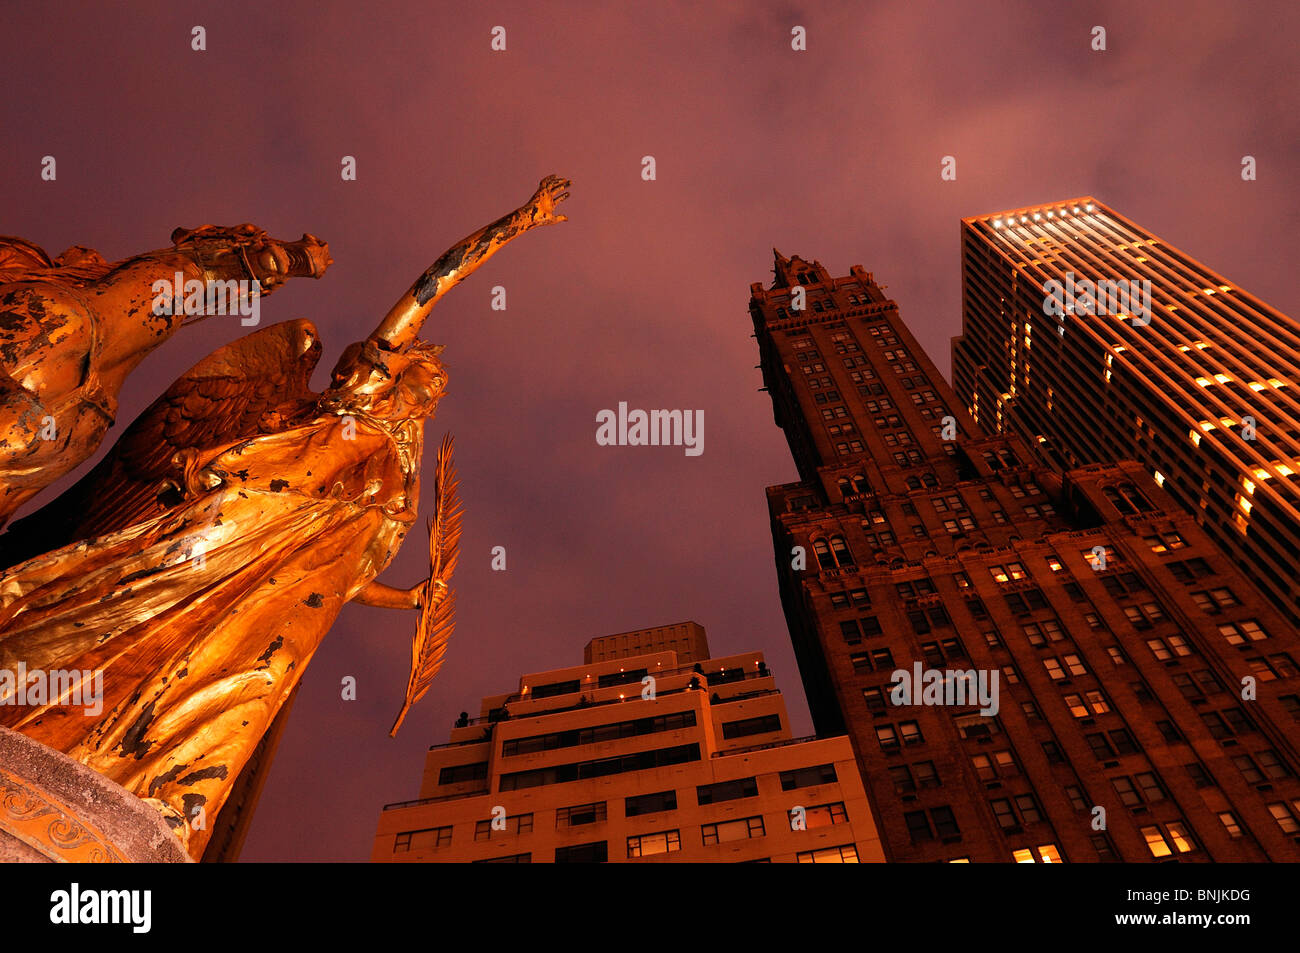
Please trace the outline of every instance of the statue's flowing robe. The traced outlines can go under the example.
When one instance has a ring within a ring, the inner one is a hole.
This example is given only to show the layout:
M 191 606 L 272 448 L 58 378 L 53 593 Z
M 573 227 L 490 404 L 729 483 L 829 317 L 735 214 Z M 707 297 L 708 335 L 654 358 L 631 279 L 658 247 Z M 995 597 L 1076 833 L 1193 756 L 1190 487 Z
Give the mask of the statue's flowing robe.
M 0 705 L 0 723 L 55 748 L 107 776 L 142 798 L 155 800 L 196 857 L 208 839 L 195 818 L 215 819 L 227 791 L 295 684 L 343 605 L 387 566 L 416 515 L 422 426 L 418 421 L 389 425 L 359 417 L 322 416 L 305 425 L 227 446 L 198 461 L 224 481 L 213 490 L 199 490 L 161 516 L 30 559 L 0 574 L 0 669 L 103 671 L 103 712 L 88 716 L 80 704 Z

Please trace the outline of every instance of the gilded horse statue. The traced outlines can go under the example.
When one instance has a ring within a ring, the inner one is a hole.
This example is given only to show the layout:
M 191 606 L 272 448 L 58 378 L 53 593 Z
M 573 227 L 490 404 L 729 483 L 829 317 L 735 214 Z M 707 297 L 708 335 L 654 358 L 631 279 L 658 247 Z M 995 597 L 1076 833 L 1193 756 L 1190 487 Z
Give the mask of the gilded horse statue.
M 158 283 L 194 282 L 207 288 L 218 282 L 244 282 L 250 293 L 269 294 L 292 276 L 320 277 L 331 262 L 327 245 L 306 233 L 298 242 L 282 242 L 247 224 L 232 228 L 211 226 L 173 231 L 171 248 L 148 252 L 110 265 L 95 251 L 76 245 L 53 260 L 37 245 L 18 238 L 0 237 L 0 527 L 26 501 L 93 455 L 116 416 L 118 395 L 126 378 L 145 357 L 177 331 L 186 318 L 185 307 L 158 307 Z

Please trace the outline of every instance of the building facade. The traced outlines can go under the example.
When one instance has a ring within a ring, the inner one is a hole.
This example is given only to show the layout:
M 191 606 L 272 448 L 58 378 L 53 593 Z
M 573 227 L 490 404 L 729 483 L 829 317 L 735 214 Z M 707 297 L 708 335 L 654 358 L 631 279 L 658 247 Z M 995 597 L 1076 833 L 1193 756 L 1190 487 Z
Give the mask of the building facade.
M 1016 430 L 1047 464 L 1059 468 L 1136 459 L 1176 502 L 1193 514 L 1214 541 L 1295 625 L 1300 622 L 1300 380 L 1300 324 L 1091 197 L 965 219 L 962 224 L 963 334 L 954 341 L 952 355 L 954 388 L 975 420 L 988 431 Z
M 793 862 L 850 863 L 883 861 L 883 853 L 852 749 L 845 737 L 792 739 L 784 701 L 760 652 L 710 659 L 704 628 L 689 622 L 591 640 L 582 666 L 523 675 L 515 692 L 483 699 L 478 718 L 461 715 L 448 744 L 429 748 L 419 799 L 385 806 L 371 853 L 375 862 Z
M 1296 777 L 1300 700 L 1300 640 L 1290 625 L 1137 463 L 1085 466 L 1061 474 L 1040 462 L 1015 433 L 984 434 L 901 322 L 897 307 L 861 265 L 835 279 L 818 263 L 776 254 L 773 285 L 752 284 L 750 305 L 765 383 L 801 480 L 767 489 L 781 596 L 817 732 L 849 734 L 890 861 L 1300 860 L 1300 783 Z M 911 695 L 899 695 L 897 672 L 913 675 Z

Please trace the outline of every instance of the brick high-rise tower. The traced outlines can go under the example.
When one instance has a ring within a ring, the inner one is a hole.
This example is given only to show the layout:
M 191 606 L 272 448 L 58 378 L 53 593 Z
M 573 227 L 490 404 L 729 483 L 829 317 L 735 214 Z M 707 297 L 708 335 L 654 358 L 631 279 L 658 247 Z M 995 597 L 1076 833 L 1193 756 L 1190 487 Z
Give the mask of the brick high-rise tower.
M 901 861 L 1300 860 L 1300 786 L 1295 739 L 1300 718 L 1300 638 L 1197 525 L 1136 463 L 1088 466 L 1059 475 L 1039 462 L 1017 436 L 982 434 L 900 319 L 896 306 L 861 266 L 834 280 L 820 264 L 776 255 L 773 287 L 751 285 L 751 307 L 765 382 L 802 479 L 767 489 L 782 598 L 817 731 L 848 731 L 891 859 Z M 998 684 L 997 715 L 980 714 L 979 705 L 893 704 L 893 673 L 919 663 L 927 670 L 969 671 Z M 1242 698 L 1242 679 L 1250 676 L 1258 697 Z
M 962 223 L 963 333 L 952 345 L 953 381 L 966 407 L 986 430 L 1017 429 L 1046 462 L 1059 468 L 1136 459 L 1292 621 L 1300 625 L 1300 340 L 1297 322 L 1091 197 L 965 219 Z M 1118 294 L 1146 281 L 1150 299 Z

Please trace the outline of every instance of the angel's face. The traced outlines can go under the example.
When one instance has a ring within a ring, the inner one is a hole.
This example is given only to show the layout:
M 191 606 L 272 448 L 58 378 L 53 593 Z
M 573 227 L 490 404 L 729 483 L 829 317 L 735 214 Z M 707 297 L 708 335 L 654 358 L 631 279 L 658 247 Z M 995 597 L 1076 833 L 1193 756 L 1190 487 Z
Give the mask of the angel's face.
M 437 362 L 420 360 L 412 364 L 401 373 L 396 386 L 397 397 L 408 409 L 406 416 L 423 418 L 433 416 L 438 402 L 445 389 L 446 379 L 445 371 Z
M 416 360 L 398 372 L 395 380 L 386 380 L 381 388 L 370 393 L 367 403 L 367 412 L 376 417 L 390 420 L 425 419 L 433 416 L 446 384 L 446 374 L 437 361 Z
M 396 420 L 432 417 L 446 384 L 446 374 L 440 362 L 430 354 L 413 355 L 384 353 L 374 349 L 355 346 L 347 350 L 334 370 L 334 390 L 344 404 L 380 418 Z

